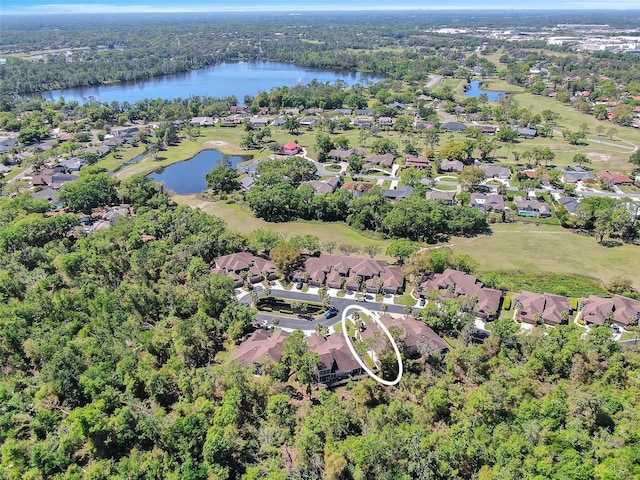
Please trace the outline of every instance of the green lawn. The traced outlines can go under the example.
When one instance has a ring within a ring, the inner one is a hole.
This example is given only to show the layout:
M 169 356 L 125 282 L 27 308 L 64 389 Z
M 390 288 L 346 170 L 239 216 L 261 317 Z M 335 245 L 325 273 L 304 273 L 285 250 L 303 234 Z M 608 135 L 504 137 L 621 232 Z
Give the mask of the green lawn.
M 413 307 L 416 305 L 417 299 L 413 297 L 413 295 L 409 292 L 407 292 L 402 295 L 394 297 L 394 303 L 398 305 Z
M 361 247 L 372 244 L 377 245 L 381 252 L 385 252 L 389 241 L 376 238 L 370 238 L 342 223 L 330 223 L 303 221 L 276 223 L 270 223 L 254 217 L 249 210 L 238 204 L 230 204 L 223 202 L 209 202 L 202 199 L 197 195 L 173 195 L 176 202 L 189 205 L 221 218 L 225 220 L 231 229 L 245 234 L 260 228 L 279 232 L 290 237 L 294 235 L 305 234 L 315 235 L 323 242 L 334 241 L 337 245 L 344 244 L 352 244 Z
M 4 176 L 4 180 L 8 181 L 14 178 L 18 175 L 26 170 L 26 167 L 15 167 L 8 173 Z
M 591 167 L 597 170 L 609 169 L 616 170 L 629 170 L 631 166 L 628 161 L 632 148 L 627 142 L 640 145 L 640 134 L 636 129 L 611 124 L 610 122 L 600 121 L 594 117 L 578 111 L 569 105 L 563 104 L 551 98 L 527 93 L 515 94 L 513 98 L 518 101 L 521 107 L 529 109 L 535 113 L 540 113 L 544 110 L 552 110 L 561 115 L 556 129 L 577 131 L 584 122 L 590 127 L 586 137 L 590 140 L 588 145 L 584 146 L 571 145 L 564 141 L 560 135 L 550 139 L 536 139 L 532 142 L 541 142 L 541 146 L 550 146 L 556 153 L 555 163 L 565 164 L 577 153 L 591 154 L 594 158 Z M 595 132 L 598 124 L 607 129 L 615 127 L 617 131 L 613 141 L 604 136 L 598 136 Z M 601 142 L 614 143 L 616 147 L 596 142 L 591 140 L 600 140 Z M 520 145 L 531 145 L 531 142 L 523 141 Z
M 435 184 L 433 187 L 434 190 L 449 191 L 455 191 L 459 188 L 458 187 L 453 185 Z
M 469 238 L 454 238 L 450 243 L 454 252 L 469 254 L 479 262 L 479 272 L 524 272 L 541 275 L 552 274 L 581 276 L 593 281 L 607 283 L 612 277 L 621 276 L 631 279 L 636 289 L 640 289 L 640 277 L 637 273 L 637 267 L 640 263 L 640 248 L 636 245 L 625 245 L 609 248 L 597 244 L 595 238 L 576 234 L 559 226 L 515 223 L 492 225 L 492 235 Z
M 96 163 L 95 166 L 103 168 L 109 171 L 113 171 L 120 167 L 123 164 L 131 160 L 138 155 L 144 152 L 146 148 L 143 144 L 136 147 L 129 147 L 120 150 L 115 154 L 112 152 Z M 119 155 L 117 159 L 115 155 Z

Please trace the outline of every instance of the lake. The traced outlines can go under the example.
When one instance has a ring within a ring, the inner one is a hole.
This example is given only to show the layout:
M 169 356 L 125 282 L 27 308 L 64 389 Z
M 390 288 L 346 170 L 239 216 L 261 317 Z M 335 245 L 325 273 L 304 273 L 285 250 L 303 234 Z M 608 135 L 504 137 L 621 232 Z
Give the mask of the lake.
M 101 102 L 110 102 L 114 101 L 134 103 L 145 98 L 162 98 L 169 99 L 196 96 L 224 97 L 233 95 L 237 97 L 238 102 L 242 103 L 245 95 L 255 95 L 262 90 L 269 92 L 272 88 L 282 86 L 293 86 L 299 83 L 306 84 L 315 79 L 322 83 L 343 80 L 349 85 L 379 81 L 380 77 L 372 76 L 357 72 L 349 72 L 307 68 L 280 62 L 240 62 L 221 64 L 183 73 L 163 76 L 137 82 L 127 82 L 102 86 L 64 89 L 39 93 L 45 98 L 56 101 L 62 96 L 67 101 L 73 100 L 83 103 L 92 97 Z
M 250 157 L 236 156 L 226 156 L 216 150 L 203 150 L 192 158 L 163 168 L 161 171 L 152 173 L 147 176 L 157 182 L 163 182 L 166 188 L 178 194 L 189 194 L 200 193 L 208 188 L 206 184 L 205 176 L 215 166 L 222 165 L 226 163 L 233 168 L 236 168 L 239 163 L 250 160 Z
M 479 81 L 471 81 L 469 89 L 465 92 L 464 96 L 469 97 L 473 97 L 477 98 L 484 94 L 487 96 L 490 101 L 496 101 L 506 94 L 506 92 L 481 90 L 480 88 L 481 82 Z

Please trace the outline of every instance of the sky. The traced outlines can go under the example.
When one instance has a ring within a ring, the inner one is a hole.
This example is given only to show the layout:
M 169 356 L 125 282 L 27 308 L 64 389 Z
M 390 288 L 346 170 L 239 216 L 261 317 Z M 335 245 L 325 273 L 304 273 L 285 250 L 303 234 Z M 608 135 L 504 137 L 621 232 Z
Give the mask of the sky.
M 282 11 L 341 10 L 381 10 L 438 9 L 444 10 L 465 9 L 516 9 L 520 8 L 535 9 L 638 9 L 638 0 L 607 0 L 606 2 L 589 0 L 540 0 L 536 2 L 515 2 L 511 0 L 447 0 L 309 0 L 302 2 L 298 0 L 80 0 L 0 0 L 0 14 L 101 13 L 176 12 L 221 11 Z

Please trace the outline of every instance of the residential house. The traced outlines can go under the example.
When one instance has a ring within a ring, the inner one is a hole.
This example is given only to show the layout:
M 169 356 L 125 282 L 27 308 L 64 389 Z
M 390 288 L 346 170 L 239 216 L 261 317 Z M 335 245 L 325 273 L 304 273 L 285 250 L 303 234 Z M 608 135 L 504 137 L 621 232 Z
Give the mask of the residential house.
M 35 199 L 45 199 L 50 203 L 54 205 L 60 205 L 59 198 L 59 190 L 51 187 L 46 187 L 42 189 L 31 194 L 31 197 Z
M 353 112 L 353 110 L 348 108 L 339 108 L 334 110 L 334 112 L 338 115 L 351 116 Z
M 225 117 L 221 119 L 220 124 L 221 127 L 235 127 L 241 124 L 243 121 L 242 117 L 239 115 L 231 115 Z
M 381 167 L 391 168 L 393 164 L 395 159 L 394 155 L 390 153 L 375 155 L 364 158 L 363 162 L 370 167 L 383 166 Z
M 334 192 L 337 187 L 339 183 L 338 177 L 331 177 L 324 180 L 317 180 L 308 182 L 304 182 L 309 184 L 313 187 L 315 195 L 324 195 L 329 194 Z
M 453 160 L 443 159 L 440 163 L 438 168 L 439 172 L 444 173 L 459 173 L 463 171 L 464 165 L 461 161 L 457 160 Z
M 383 192 L 384 196 L 391 201 L 403 200 L 412 194 L 413 190 L 411 186 L 406 185 L 395 189 L 388 189 Z
M 113 222 L 116 218 L 129 216 L 131 212 L 130 210 L 130 206 L 125 204 L 120 205 L 107 207 L 107 209 L 101 218 L 106 221 Z
M 278 117 L 271 122 L 271 125 L 276 127 L 283 126 L 286 122 L 286 121 L 285 117 L 279 116 L 281 117 Z
M 581 318 L 585 324 L 591 324 L 601 326 L 605 325 L 606 322 L 610 322 L 613 317 L 613 302 L 609 299 L 593 295 L 590 295 L 588 298 L 582 301 L 580 314 Z
M 327 153 L 327 157 L 333 160 L 338 161 L 346 161 L 353 155 L 362 155 L 364 152 L 354 148 L 349 149 L 332 149 Z
M 475 308 L 475 314 L 479 317 L 485 319 L 491 319 L 495 318 L 501 306 L 502 299 L 503 295 L 502 291 L 485 287 L 478 287 L 476 291 L 477 302 Z
M 321 383 L 331 383 L 362 374 L 363 370 L 360 364 L 354 357 L 350 350 L 344 335 L 340 332 L 328 335 L 326 339 L 315 332 L 305 338 L 311 351 L 317 353 L 319 357 L 318 374 L 318 381 Z
M 502 195 L 496 194 L 486 194 L 475 192 L 471 194 L 470 203 L 472 207 L 476 208 L 484 213 L 492 211 L 503 211 L 505 206 L 504 201 Z
M 498 127 L 490 125 L 482 125 L 478 127 L 483 134 L 491 135 L 495 134 L 498 130 Z
M 300 126 L 302 127 L 311 128 L 317 125 L 319 121 L 318 118 L 309 116 L 302 118 L 300 121 Z
M 297 155 L 300 151 L 300 145 L 294 142 L 290 142 L 281 146 L 281 151 L 283 155 Z
M 431 170 L 431 163 L 429 159 L 425 157 L 421 156 L 405 155 L 405 168 L 414 168 L 420 170 Z
M 315 287 L 326 286 L 330 288 L 358 291 L 362 286 L 370 293 L 376 293 L 380 292 L 394 294 L 398 293 L 404 286 L 404 275 L 400 267 L 387 265 L 386 261 L 382 260 L 355 258 L 327 254 L 323 254 L 318 257 L 309 257 L 305 260 L 304 265 L 293 274 L 293 280 L 297 281 L 301 280 L 307 281 L 310 286 Z
M 374 113 L 375 112 L 371 109 L 366 108 L 364 109 L 356 109 L 355 111 L 355 115 L 360 116 L 362 116 L 373 117 Z
M 514 202 L 518 211 L 518 215 L 522 216 L 531 217 L 546 218 L 551 217 L 551 210 L 548 203 L 530 199 L 525 199 L 520 196 L 514 197 Z
M 574 215 L 576 212 L 579 203 L 576 197 L 565 196 L 558 199 L 558 203 L 566 209 L 569 214 Z
M 447 205 L 451 206 L 455 204 L 455 192 L 451 191 L 432 190 L 426 193 L 426 198 L 430 200 L 437 200 L 445 202 Z
M 103 157 L 109 153 L 111 149 L 110 149 L 108 145 L 103 144 L 97 147 L 91 147 L 87 149 L 87 152 L 96 154 L 100 157 Z
M 558 325 L 562 323 L 568 323 L 569 319 L 570 319 L 571 309 L 568 299 L 566 297 L 558 295 L 545 293 L 545 307 L 542 314 L 543 320 L 547 325 Z
M 520 321 L 528 324 L 535 325 L 541 322 L 547 325 L 556 326 L 562 323 L 567 323 L 570 317 L 571 312 L 571 308 L 567 298 L 562 296 L 547 293 L 541 294 L 524 291 L 515 296 L 515 318 Z
M 53 188 L 58 188 L 64 184 L 74 181 L 78 179 L 78 175 L 60 173 L 59 169 L 54 168 L 52 169 L 43 169 L 40 174 L 33 175 L 32 180 L 32 186 L 43 186 L 47 185 Z
M 195 126 L 199 126 L 204 127 L 211 126 L 215 125 L 216 121 L 217 120 L 212 117 L 206 116 L 201 116 L 197 117 L 194 117 L 189 121 L 190 125 Z
M 125 126 L 121 127 L 112 127 L 110 130 L 110 134 L 121 139 L 126 142 L 129 142 L 139 134 L 140 130 L 139 126 Z
M 257 115 L 250 117 L 248 120 L 250 124 L 253 128 L 263 128 L 269 125 L 271 118 L 270 118 L 266 116 L 258 116 Z
M 613 307 L 614 313 L 612 323 L 616 324 L 624 328 L 633 323 L 637 324 L 640 323 L 640 301 L 619 295 L 614 295 Z
M 629 184 L 633 184 L 633 179 L 626 175 L 618 173 L 614 173 L 607 171 L 599 171 L 599 177 L 601 181 L 615 185 Z
M 241 187 L 243 190 L 248 191 L 251 189 L 255 182 L 255 178 L 252 176 L 246 176 L 240 181 Z
M 372 126 L 374 121 L 373 117 L 356 117 L 351 123 L 356 127 L 360 128 L 361 129 L 371 129 Z
M 563 183 L 571 184 L 575 184 L 581 181 L 594 179 L 592 172 L 586 170 L 580 167 L 568 167 L 562 171 L 561 179 Z
M 451 121 L 449 122 L 445 122 L 441 124 L 440 129 L 443 131 L 457 132 L 461 132 L 465 130 L 467 126 L 463 123 L 461 122 Z
M 404 110 L 408 107 L 406 105 L 400 102 L 395 101 L 385 105 L 390 108 L 394 108 L 398 110 Z
M 377 119 L 377 121 L 378 125 L 382 127 L 391 128 L 394 126 L 395 122 L 395 118 L 386 116 L 382 116 Z
M 72 157 L 59 163 L 59 165 L 63 167 L 65 171 L 70 172 L 75 172 L 79 171 L 82 167 L 86 165 L 85 161 L 83 159 L 76 157 Z
M 449 345 L 428 326 L 424 322 L 417 320 L 411 316 L 401 316 L 401 317 L 385 314 L 380 316 L 379 320 L 387 329 L 390 333 L 395 331 L 399 332 L 398 338 L 394 337 L 399 347 L 403 349 L 405 355 L 410 358 L 416 358 L 426 354 L 432 354 L 436 353 L 445 354 L 449 349 Z M 386 334 L 377 323 L 367 323 L 364 330 L 356 334 L 359 341 L 373 341 L 378 344 L 376 348 L 377 351 L 384 349 L 389 342 Z
M 582 302 L 581 318 L 587 324 L 602 326 L 610 323 L 618 326 L 624 328 L 631 324 L 637 324 L 640 320 L 640 301 L 619 295 L 615 295 L 613 299 L 600 297 L 592 295 Z
M 284 343 L 291 333 L 278 329 L 270 330 L 258 329 L 236 349 L 233 359 L 248 367 L 252 367 L 259 373 L 263 365 L 277 363 L 281 360 Z
M 18 142 L 17 138 L 13 137 L 2 137 L 4 138 L 0 138 L 0 153 L 5 153 L 9 152 L 10 148 L 18 144 Z
M 414 119 L 413 124 L 414 129 L 431 130 L 435 128 L 434 124 L 420 117 L 416 116 Z
M 524 128 L 519 128 L 518 127 L 517 132 L 518 137 L 526 139 L 532 139 L 536 137 L 537 135 L 537 131 L 536 129 Z
M 498 290 L 487 288 L 473 276 L 453 269 L 447 269 L 440 274 L 435 274 L 430 278 L 422 282 L 417 289 L 419 296 L 423 298 L 427 297 L 431 291 L 438 291 L 441 298 L 456 298 L 461 297 L 474 298 L 476 301 L 474 308 L 476 316 L 486 319 L 495 318 L 500 309 L 502 300 L 502 292 Z
M 244 280 L 243 276 L 247 275 L 247 280 L 253 283 L 261 282 L 265 277 L 270 280 L 274 280 L 277 278 L 276 274 L 277 268 L 272 261 L 254 255 L 249 252 L 241 252 L 219 257 L 215 259 L 215 266 L 210 273 L 228 276 L 235 280 L 236 286 L 241 286 Z
M 230 107 L 230 113 L 233 115 L 242 115 L 247 114 L 249 110 L 247 106 L 245 105 L 234 105 Z
M 493 165 L 483 166 L 487 178 L 497 178 L 505 181 L 510 179 L 511 175 L 511 171 L 508 167 L 504 166 Z
M 362 182 L 345 182 L 341 188 L 352 192 L 355 199 L 367 193 L 374 186 L 372 183 Z
M 32 144 L 29 148 L 35 151 L 39 151 L 43 152 L 48 151 L 54 148 L 58 145 L 58 142 L 53 140 L 48 140 L 44 141 Z
M 321 115 L 324 113 L 324 109 L 319 107 L 313 107 L 305 110 L 305 113 L 309 115 Z
M 125 142 L 125 137 L 115 136 L 111 136 L 110 138 L 106 138 L 103 143 L 103 145 L 110 147 L 108 148 L 118 147 L 124 144 Z

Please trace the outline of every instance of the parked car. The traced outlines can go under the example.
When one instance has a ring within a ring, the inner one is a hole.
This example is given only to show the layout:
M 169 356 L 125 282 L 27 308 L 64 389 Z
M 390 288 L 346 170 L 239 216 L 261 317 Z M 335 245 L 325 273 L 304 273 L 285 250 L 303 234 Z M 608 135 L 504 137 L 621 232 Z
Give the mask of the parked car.
M 426 299 L 422 297 L 419 301 L 419 305 L 420 307 L 424 307 L 426 303 Z
M 303 282 L 304 281 L 300 280 L 296 283 L 296 289 L 301 290 L 303 286 Z
M 488 338 L 490 334 L 488 331 L 480 330 L 476 330 L 470 334 L 470 341 L 474 343 L 482 343 Z
M 337 315 L 338 311 L 339 310 L 335 307 L 331 306 L 324 315 L 324 318 L 327 319 L 331 318 Z

